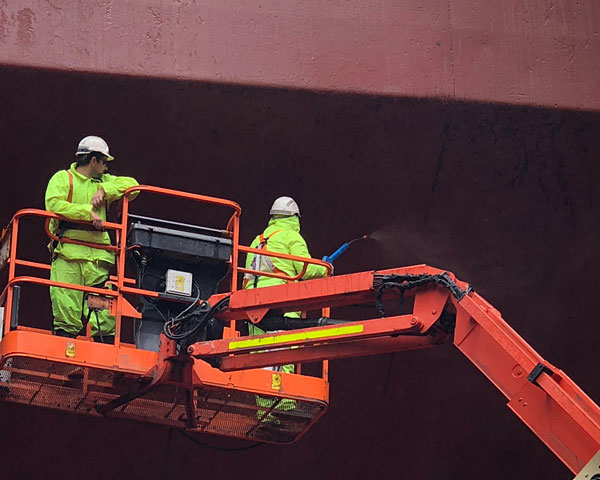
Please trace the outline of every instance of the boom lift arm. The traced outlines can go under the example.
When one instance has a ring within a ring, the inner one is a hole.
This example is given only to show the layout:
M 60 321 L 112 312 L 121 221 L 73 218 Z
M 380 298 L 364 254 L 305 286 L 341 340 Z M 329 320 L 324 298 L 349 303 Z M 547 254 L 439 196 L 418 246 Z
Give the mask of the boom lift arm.
M 422 265 L 383 271 L 359 273 L 267 288 L 232 292 L 229 298 L 229 306 L 215 316 L 227 322 L 244 317 L 260 325 L 269 318 L 269 312 L 365 304 L 376 302 L 380 317 L 361 321 L 341 322 L 328 326 L 298 329 L 242 339 L 236 338 L 196 343 L 188 347 L 188 353 L 198 359 L 220 359 L 220 369 L 230 371 L 290 363 L 350 357 L 429 347 L 451 340 L 507 398 L 509 408 L 575 473 L 580 472 L 600 448 L 600 409 L 565 373 L 545 360 L 506 323 L 498 311 L 468 285 L 455 279 L 452 274 L 427 266 Z M 414 296 L 412 313 L 385 317 L 385 300 Z M 214 296 L 209 304 L 221 298 Z M 323 325 L 328 319 L 320 319 Z

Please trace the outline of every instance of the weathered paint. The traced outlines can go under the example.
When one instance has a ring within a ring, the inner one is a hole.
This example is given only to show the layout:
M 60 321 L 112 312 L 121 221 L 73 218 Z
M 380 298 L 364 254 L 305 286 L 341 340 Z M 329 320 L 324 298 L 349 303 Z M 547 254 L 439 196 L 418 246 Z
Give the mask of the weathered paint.
M 290 0 L 247 0 L 243 2 L 228 0 L 155 0 L 133 1 L 95 0 L 1 0 L 0 5 L 0 63 L 68 70 L 324 90 L 348 91 L 405 96 L 434 97 L 592 109 L 600 108 L 598 77 L 600 66 L 600 4 L 595 0 L 513 0 L 509 1 L 405 0 L 396 2 L 381 0 Z
M 346 240 L 380 229 L 383 243 L 358 242 L 335 263 L 337 274 L 427 262 L 454 272 L 497 306 L 511 325 L 550 362 L 565 370 L 593 399 L 600 400 L 597 372 L 600 325 L 597 318 L 600 222 L 598 208 L 600 204 L 600 113 L 533 107 L 379 96 L 329 94 L 280 89 L 74 73 L 21 68 L 0 68 L 0 121 L 2 176 L 0 192 L 0 225 L 5 225 L 17 208 L 43 206 L 43 193 L 49 177 L 72 160 L 78 140 L 86 134 L 104 135 L 117 159 L 110 167 L 115 174 L 134 174 L 141 182 L 233 199 L 242 205 L 241 236 L 246 245 L 265 225 L 270 204 L 277 195 L 293 195 L 302 210 L 302 231 L 314 256 L 329 254 Z M 263 447 L 245 452 L 217 452 L 172 433 L 168 478 L 263 478 L 275 475 L 295 479 L 384 479 L 391 478 L 480 480 L 483 471 L 498 479 L 543 478 L 571 480 L 573 476 L 506 407 L 503 396 L 455 349 L 449 347 L 340 361 L 331 363 L 331 409 L 299 444 L 283 448 Z M 85 479 L 128 478 L 159 478 L 165 468 L 168 430 L 155 426 L 82 417 L 16 405 L 0 405 L 2 479 L 57 478 L 74 471 Z M 143 194 L 131 205 L 135 213 L 222 228 L 227 216 L 155 201 Z M 22 318 L 28 325 L 49 328 L 51 314 L 46 290 L 23 288 Z M 31 239 L 18 247 L 27 260 L 49 261 L 41 224 L 22 224 L 22 230 Z M 225 447 L 240 447 L 240 443 L 204 436 L 201 441 Z M 346 318 L 356 310 L 335 310 L 333 318 Z M 360 310 L 361 318 L 371 318 L 374 310 Z
M 0 63 L 44 68 L 0 68 L 0 156 L 3 166 L 0 194 L 0 225 L 18 208 L 43 206 L 43 192 L 50 174 L 70 163 L 77 141 L 86 134 L 104 135 L 117 157 L 113 171 L 133 174 L 142 182 L 229 198 L 243 205 L 242 238 L 247 244 L 264 225 L 269 205 L 277 195 L 292 194 L 303 208 L 302 230 L 314 255 L 328 254 L 345 240 L 382 228 L 384 244 L 359 243 L 335 264 L 338 273 L 426 262 L 455 272 L 500 309 L 509 323 L 549 360 L 566 371 L 593 399 L 600 400 L 597 377 L 599 324 L 597 318 L 599 251 L 600 113 L 574 110 L 598 110 L 598 7 L 595 1 L 403 2 L 346 1 L 312 2 L 243 2 L 0 0 Z M 454 349 L 445 348 L 334 362 L 331 367 L 331 410 L 301 443 L 286 448 L 263 447 L 245 452 L 218 452 L 173 434 L 167 468 L 167 430 L 154 426 L 88 418 L 14 405 L 0 405 L 2 478 L 61 478 L 76 473 L 83 478 L 157 478 L 167 469 L 167 478 L 363 478 L 552 478 L 568 480 L 573 476 L 506 408 L 502 396 Z M 23 291 L 23 315 L 29 325 L 47 328 L 50 323 L 47 291 Z M 20 247 L 30 260 L 48 261 L 41 225 L 22 225 L 32 240 Z M 138 199 L 134 205 L 137 213 L 170 218 L 169 205 Z M 179 220 L 212 225 L 211 213 L 178 210 Z M 223 447 L 241 446 L 207 436 L 201 441 Z M 336 90 L 324 94 L 288 89 L 281 86 Z M 521 105 L 447 101 L 464 98 Z M 363 91 L 374 95 L 344 95 L 337 91 Z M 334 311 L 339 319 L 356 312 Z

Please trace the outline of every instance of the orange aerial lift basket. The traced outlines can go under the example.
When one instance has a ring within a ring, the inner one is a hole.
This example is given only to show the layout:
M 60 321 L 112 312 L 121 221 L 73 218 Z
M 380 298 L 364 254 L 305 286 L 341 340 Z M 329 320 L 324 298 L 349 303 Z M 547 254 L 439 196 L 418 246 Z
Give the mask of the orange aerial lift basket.
M 91 244 L 53 236 L 48 227 L 50 218 L 61 218 L 50 212 L 32 209 L 19 210 L 3 233 L 0 263 L 8 268 L 8 281 L 0 297 L 3 312 L 0 348 L 0 401 L 47 407 L 91 415 L 105 415 L 157 423 L 201 432 L 274 442 L 291 442 L 298 438 L 326 411 L 328 400 L 327 363 L 323 366 L 321 376 L 311 376 L 259 369 L 223 373 L 208 362 L 193 359 L 174 341 L 162 334 L 164 321 L 157 322 L 149 313 L 160 304 L 171 309 L 190 305 L 196 298 L 156 291 L 156 281 L 152 289 L 140 288 L 143 278 L 129 278 L 126 273 L 128 259 L 163 254 L 156 267 L 163 275 L 170 265 L 187 266 L 204 288 L 197 305 L 214 293 L 223 274 L 229 272 L 231 293 L 237 289 L 239 274 L 248 271 L 238 267 L 240 252 L 253 252 L 250 248 L 239 245 L 240 206 L 231 201 L 150 186 L 139 186 L 129 190 L 208 204 L 230 209 L 233 213 L 224 229 L 218 230 L 130 215 L 129 196 L 124 197 L 121 223 L 105 222 L 104 228 L 115 232 L 115 246 Z M 19 258 L 19 226 L 28 218 L 46 219 L 46 233 L 53 240 L 80 244 L 115 251 L 117 271 L 105 289 L 49 281 L 50 265 Z M 116 332 L 114 345 L 93 342 L 88 331 L 73 339 L 52 335 L 50 320 L 46 329 L 32 328 L 19 315 L 22 288 L 29 284 L 66 288 L 83 291 L 90 309 L 109 309 L 116 319 Z M 126 322 L 135 323 L 136 339 L 127 343 L 121 339 L 122 327 Z M 236 338 L 239 333 L 233 320 L 218 334 L 225 338 Z M 39 276 L 19 275 L 20 268 L 41 271 Z M 308 263 L 323 264 L 318 260 L 296 259 L 304 263 L 304 269 L 295 278 L 301 278 Z M 148 262 L 148 270 L 152 265 L 152 257 Z

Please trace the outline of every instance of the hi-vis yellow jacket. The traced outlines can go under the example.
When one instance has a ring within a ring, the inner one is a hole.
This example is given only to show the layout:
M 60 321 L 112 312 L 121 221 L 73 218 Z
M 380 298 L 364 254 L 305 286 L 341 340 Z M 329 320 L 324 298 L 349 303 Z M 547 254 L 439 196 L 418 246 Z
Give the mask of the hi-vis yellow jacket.
M 94 211 L 106 222 L 107 207 L 114 201 L 119 200 L 127 189 L 139 184 L 134 178 L 104 174 L 99 179 L 89 178 L 76 171 L 76 163 L 73 163 L 68 170 L 62 170 L 55 173 L 48 183 L 45 196 L 45 203 L 46 209 L 69 219 L 92 221 L 91 214 L 92 210 L 91 199 L 100 187 L 105 191 L 106 202 Z M 108 251 L 80 245 L 69 244 L 60 242 L 53 252 L 69 260 L 104 261 L 114 265 L 115 258 L 114 254 Z M 90 242 L 110 245 L 110 239 L 107 232 L 75 229 L 65 229 L 63 237 Z M 51 233 L 57 233 L 59 226 L 59 222 L 53 219 L 50 224 Z M 70 191 L 72 197 L 69 202 Z
M 269 222 L 268 226 L 262 234 L 263 241 L 267 239 L 263 248 L 269 251 L 287 254 L 307 258 L 311 258 L 306 242 L 300 234 L 300 222 L 298 216 L 279 216 L 275 215 Z M 269 259 L 277 273 L 284 273 L 290 276 L 298 275 L 302 270 L 303 262 L 260 256 Z M 244 282 L 244 288 L 256 288 L 284 284 L 285 280 L 262 276 L 255 277 L 247 275 Z M 310 264 L 301 280 L 305 280 L 324 277 L 327 272 L 326 267 Z M 246 261 L 246 268 L 253 268 L 254 254 L 248 254 Z M 261 240 L 261 234 L 254 239 L 251 245 L 252 248 L 260 248 Z M 257 268 L 255 261 L 254 268 L 263 271 L 274 271 L 268 267 Z M 260 262 L 263 265 L 269 262 Z

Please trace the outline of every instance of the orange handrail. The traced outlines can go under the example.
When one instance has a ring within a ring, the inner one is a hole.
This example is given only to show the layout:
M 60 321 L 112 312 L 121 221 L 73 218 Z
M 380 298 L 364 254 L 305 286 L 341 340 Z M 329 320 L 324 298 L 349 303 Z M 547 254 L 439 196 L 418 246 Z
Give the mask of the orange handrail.
M 238 250 L 242 252 L 256 254 L 288 260 L 302 262 L 303 266 L 301 272 L 294 276 L 261 271 L 239 267 L 238 271 L 242 273 L 246 273 L 258 276 L 264 276 L 281 279 L 289 281 L 296 281 L 301 279 L 305 274 L 309 264 L 312 264 L 325 267 L 330 275 L 333 268 L 331 264 L 317 259 L 297 256 L 260 249 L 243 246 L 238 246 Z
M 122 294 L 135 294 L 153 297 L 158 293 L 128 286 L 132 280 L 125 277 L 126 244 L 123 239 L 127 238 L 128 220 L 130 194 L 143 191 L 155 194 L 168 196 L 231 208 L 234 212 L 229 219 L 226 228 L 232 239 L 232 252 L 230 260 L 231 282 L 230 292 L 238 290 L 238 275 L 247 273 L 259 276 L 265 276 L 293 282 L 301 279 L 311 264 L 326 267 L 328 276 L 333 272 L 330 264 L 317 259 L 301 257 L 282 253 L 261 250 L 239 245 L 239 231 L 241 208 L 237 203 L 229 200 L 159 187 L 140 185 L 128 189 L 124 195 L 121 223 L 103 222 L 103 228 L 114 229 L 117 233 L 117 245 L 109 245 L 64 238 L 60 239 L 49 230 L 49 223 L 51 219 L 65 220 L 70 222 L 90 225 L 92 222 L 67 219 L 55 213 L 37 209 L 20 209 L 13 217 L 10 225 L 12 231 L 11 244 L 9 279 L 5 289 L 0 296 L 1 301 L 6 300 L 6 317 L 7 323 L 12 311 L 12 295 L 9 294 L 15 284 L 22 282 L 35 283 L 50 286 L 58 286 L 93 293 L 105 294 L 116 298 L 117 305 L 115 345 L 118 346 L 121 327 L 121 315 L 123 304 Z M 117 274 L 110 279 L 116 290 L 104 290 L 54 282 L 44 279 L 35 280 L 36 277 L 15 277 L 15 269 L 16 265 L 49 270 L 50 265 L 18 259 L 16 254 L 19 220 L 25 216 L 38 216 L 46 218 L 45 229 L 49 238 L 66 243 L 72 243 L 115 252 L 117 259 Z M 279 273 L 262 272 L 238 266 L 240 252 L 264 255 L 303 263 L 299 274 L 293 276 Z M 231 331 L 235 330 L 235 323 L 231 322 Z
M 0 295 L 0 305 L 6 297 L 8 288 L 18 284 L 27 283 L 50 286 L 64 288 L 102 295 L 117 297 L 118 296 L 118 292 L 114 290 L 98 288 L 99 287 L 88 287 L 80 285 L 61 282 L 51 280 L 38 277 L 28 276 L 18 276 L 9 281 Z
M 104 244 L 93 242 L 87 242 L 66 237 L 59 237 L 51 232 L 49 228 L 49 224 L 52 218 L 47 218 L 45 225 L 45 230 L 48 237 L 52 240 L 58 242 L 87 246 L 93 248 L 99 248 L 111 251 L 119 251 L 119 247 L 108 244 Z M 96 231 L 100 232 L 108 228 L 114 229 L 120 231 L 122 225 L 109 222 L 103 222 L 103 228 Z M 68 219 L 62 216 L 56 216 L 55 218 L 73 223 L 90 225 L 92 223 L 88 221 L 72 220 Z
M 140 185 L 131 187 L 125 191 L 124 198 L 129 202 L 129 194 L 143 191 L 181 198 L 193 200 L 201 202 L 230 207 L 239 215 L 241 214 L 241 206 L 237 203 L 233 201 L 224 199 L 197 194 L 193 193 L 146 185 Z
M 237 283 L 238 267 L 237 267 L 239 235 L 239 218 L 241 214 L 241 206 L 234 201 L 203 195 L 147 185 L 139 185 L 127 189 L 124 194 L 123 199 L 121 232 L 126 238 L 127 230 L 127 221 L 129 210 L 130 194 L 143 191 L 156 194 L 163 195 L 226 207 L 233 209 L 234 211 L 227 224 L 226 230 L 231 232 L 232 244 L 232 254 L 230 265 L 232 275 L 230 291 L 235 291 L 237 288 Z M 123 241 L 117 264 L 117 287 L 120 292 L 139 292 L 140 290 L 125 286 L 125 246 Z M 122 296 L 117 296 L 117 311 L 115 331 L 115 345 L 118 346 L 121 326 L 121 314 L 123 302 Z M 231 331 L 235 331 L 235 322 L 231 322 Z M 148 295 L 153 295 L 150 291 Z
M 130 188 L 124 193 L 123 212 L 121 223 L 103 222 L 103 229 L 114 229 L 117 234 L 117 245 L 81 241 L 68 238 L 59 238 L 49 230 L 49 223 L 51 219 L 63 220 L 80 224 L 91 225 L 90 221 L 73 220 L 48 211 L 33 208 L 19 210 L 12 218 L 8 227 L 11 231 L 10 252 L 8 262 L 9 268 L 8 281 L 0 296 L 0 303 L 6 302 L 5 315 L 5 333 L 9 331 L 12 312 L 12 291 L 15 285 L 21 283 L 31 283 L 65 288 L 115 297 L 117 302 L 116 331 L 115 347 L 119 345 L 119 338 L 121 327 L 121 314 L 124 300 L 122 295 L 126 293 L 153 297 L 158 296 L 157 292 L 128 287 L 133 280 L 125 277 L 125 260 L 127 247 L 123 239 L 127 239 L 129 200 L 129 194 L 138 191 L 146 191 L 152 193 L 222 206 L 230 208 L 234 211 L 227 224 L 227 228 L 233 240 L 233 250 L 231 262 L 232 268 L 232 290 L 236 290 L 237 276 L 237 270 L 235 262 L 238 256 L 237 249 L 239 238 L 239 218 L 241 211 L 239 204 L 229 200 L 153 186 L 141 185 Z M 45 228 L 48 237 L 52 240 L 86 246 L 115 252 L 117 259 L 117 274 L 110 279 L 116 290 L 101 289 L 57 282 L 42 278 L 27 276 L 16 276 L 16 265 L 48 271 L 51 265 L 21 259 L 17 257 L 18 236 L 20 219 L 27 216 L 46 217 Z
M 34 268 L 50 271 L 52 266 L 48 264 L 44 264 L 37 262 L 23 260 L 15 259 L 14 261 L 16 265 L 29 267 Z
M 31 283 L 55 286 L 112 296 L 117 296 L 116 292 L 90 287 L 85 287 L 78 285 L 65 284 L 37 277 L 16 277 L 16 265 L 50 270 L 50 266 L 36 262 L 32 262 L 18 259 L 17 254 L 19 226 L 21 218 L 29 216 L 46 218 L 45 227 L 48 236 L 55 240 L 64 241 L 49 232 L 49 222 L 52 218 L 84 224 L 91 224 L 91 222 L 71 220 L 52 212 L 38 209 L 29 208 L 17 211 L 12 217 L 8 227 L 11 232 L 11 242 L 8 262 L 9 268 L 7 285 L 0 296 L 0 303 L 6 302 L 4 321 L 4 335 L 10 330 L 10 320 L 12 316 L 13 290 L 15 285 L 21 283 Z M 110 245 L 68 239 L 67 243 L 73 243 L 106 250 L 118 251 L 118 247 Z M 104 227 L 115 229 L 118 233 L 122 227 L 119 223 L 103 222 Z

